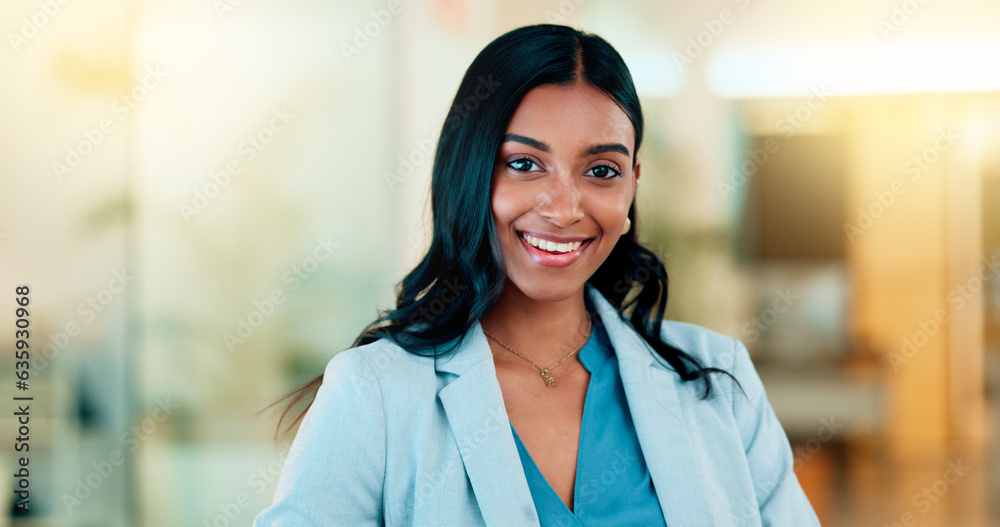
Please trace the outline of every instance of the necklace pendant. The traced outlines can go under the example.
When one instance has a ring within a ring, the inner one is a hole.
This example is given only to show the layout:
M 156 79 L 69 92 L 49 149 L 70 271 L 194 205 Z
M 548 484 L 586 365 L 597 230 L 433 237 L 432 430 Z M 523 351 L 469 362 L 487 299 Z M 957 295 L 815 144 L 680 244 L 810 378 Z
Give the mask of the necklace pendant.
M 539 372 L 545 382 L 547 387 L 557 387 L 556 382 L 553 376 L 549 373 L 548 369 L 543 369 Z

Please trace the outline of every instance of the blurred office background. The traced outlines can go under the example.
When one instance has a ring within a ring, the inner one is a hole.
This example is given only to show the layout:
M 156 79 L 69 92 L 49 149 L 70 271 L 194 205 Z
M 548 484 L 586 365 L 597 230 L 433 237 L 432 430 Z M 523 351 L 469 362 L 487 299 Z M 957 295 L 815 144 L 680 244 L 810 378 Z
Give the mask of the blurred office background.
M 668 318 L 695 322 L 744 340 L 795 449 L 797 474 L 825 526 L 1000 526 L 996 401 L 1000 389 L 1000 94 L 1000 4 L 990 0 L 707 1 L 501 0 L 346 1 L 140 0 L 18 0 L 0 6 L 0 275 L 4 350 L 12 350 L 14 285 L 31 285 L 32 375 L 30 515 L 13 513 L 9 477 L 2 478 L 0 525 L 77 526 L 246 526 L 269 502 L 289 441 L 272 442 L 276 413 L 255 414 L 278 396 L 315 374 L 393 299 L 393 287 L 424 249 L 431 150 L 462 73 L 482 46 L 510 28 L 541 22 L 563 23 L 601 34 L 625 56 L 640 91 L 649 130 L 640 152 L 645 182 L 637 193 L 642 239 L 665 259 L 672 280 Z M 9 402 L 0 415 L 0 468 L 13 472 L 15 422 Z M 17 396 L 5 372 L 0 399 Z M 1 371 L 13 372 L 13 353 L 3 353 Z

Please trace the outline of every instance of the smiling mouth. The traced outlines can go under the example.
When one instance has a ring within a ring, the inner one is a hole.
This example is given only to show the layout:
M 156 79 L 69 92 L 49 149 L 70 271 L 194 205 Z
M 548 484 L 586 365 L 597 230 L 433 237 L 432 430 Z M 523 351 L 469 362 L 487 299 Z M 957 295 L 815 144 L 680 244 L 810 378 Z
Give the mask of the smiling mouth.
M 591 238 L 569 242 L 556 242 L 537 237 L 517 230 L 517 235 L 525 241 L 525 242 L 538 250 L 553 254 L 564 254 L 571 253 L 577 250 L 582 246 L 595 239 Z

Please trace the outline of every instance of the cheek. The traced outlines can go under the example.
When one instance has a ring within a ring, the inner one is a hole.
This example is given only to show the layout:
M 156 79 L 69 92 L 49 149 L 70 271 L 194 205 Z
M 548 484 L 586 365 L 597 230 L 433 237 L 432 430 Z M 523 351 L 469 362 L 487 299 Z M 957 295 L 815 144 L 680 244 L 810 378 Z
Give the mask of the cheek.
M 494 197 L 491 204 L 494 223 L 499 234 L 503 235 L 506 231 L 510 220 L 509 211 L 509 204 L 502 199 Z
M 591 210 L 594 218 L 605 230 L 618 226 L 624 222 L 630 207 L 632 203 L 629 195 L 624 194 L 619 196 L 603 196 L 599 199 L 593 201 Z
M 497 229 L 505 232 L 509 230 L 510 223 L 527 211 L 531 209 L 530 204 L 526 203 L 522 197 L 504 184 L 495 185 L 492 193 L 491 204 L 494 219 Z

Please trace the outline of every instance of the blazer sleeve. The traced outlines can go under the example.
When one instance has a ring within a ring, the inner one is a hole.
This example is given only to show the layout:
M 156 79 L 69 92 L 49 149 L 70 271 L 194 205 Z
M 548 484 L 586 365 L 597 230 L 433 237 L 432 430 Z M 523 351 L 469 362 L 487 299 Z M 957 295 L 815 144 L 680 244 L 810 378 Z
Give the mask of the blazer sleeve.
M 761 380 L 753 365 L 746 347 L 739 339 L 733 339 L 734 375 L 740 382 L 746 398 L 737 389 L 733 396 L 733 412 L 739 428 L 756 494 L 758 508 L 763 526 L 820 526 L 819 521 L 795 474 L 793 457 L 789 441 L 768 400 Z
M 385 421 L 381 391 L 373 366 L 353 348 L 335 354 L 326 367 L 323 381 L 311 406 L 305 415 L 290 449 L 278 481 L 272 505 L 261 512 L 254 521 L 254 527 L 379 526 L 383 524 L 383 485 L 385 470 Z

